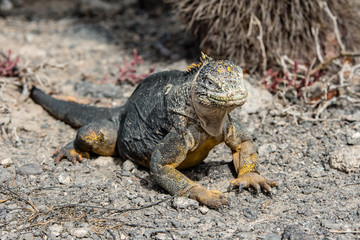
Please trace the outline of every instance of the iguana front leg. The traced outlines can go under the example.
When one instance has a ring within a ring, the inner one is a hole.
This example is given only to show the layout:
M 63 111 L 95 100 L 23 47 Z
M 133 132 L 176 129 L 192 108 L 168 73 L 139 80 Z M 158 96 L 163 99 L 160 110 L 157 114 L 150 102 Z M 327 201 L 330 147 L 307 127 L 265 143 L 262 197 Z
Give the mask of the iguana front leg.
M 237 173 L 237 178 L 231 181 L 232 188 L 237 186 L 241 192 L 243 188 L 254 188 L 258 194 L 261 190 L 261 188 L 265 190 L 271 195 L 271 188 L 277 186 L 277 183 L 273 181 L 270 181 L 261 176 L 256 170 L 256 166 L 258 157 L 254 144 L 251 139 L 250 134 L 246 130 L 242 128 L 240 124 L 230 118 L 230 122 L 227 131 L 225 142 L 232 150 L 232 154 L 234 166 Z
M 196 147 L 196 140 L 192 137 L 191 133 L 179 133 L 175 131 L 171 131 L 156 148 L 152 155 L 150 165 L 150 172 L 157 183 L 173 195 L 182 196 L 187 196 L 209 207 L 216 208 L 223 204 L 226 204 L 226 197 L 220 192 L 216 190 L 208 190 L 192 181 L 176 169 L 182 162 L 186 158 L 187 154 L 192 148 Z

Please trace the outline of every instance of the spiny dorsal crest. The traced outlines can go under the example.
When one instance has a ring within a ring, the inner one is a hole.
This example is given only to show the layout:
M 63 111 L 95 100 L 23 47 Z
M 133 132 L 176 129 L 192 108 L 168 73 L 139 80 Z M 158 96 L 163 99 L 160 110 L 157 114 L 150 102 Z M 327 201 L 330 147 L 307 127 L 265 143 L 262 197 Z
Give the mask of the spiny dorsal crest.
M 195 64 L 194 62 L 192 65 L 188 66 L 188 68 L 186 70 L 187 73 L 192 73 L 197 71 L 198 70 L 204 65 L 211 61 L 213 61 L 213 58 L 212 58 L 204 53 L 202 52 L 201 51 L 200 63 Z

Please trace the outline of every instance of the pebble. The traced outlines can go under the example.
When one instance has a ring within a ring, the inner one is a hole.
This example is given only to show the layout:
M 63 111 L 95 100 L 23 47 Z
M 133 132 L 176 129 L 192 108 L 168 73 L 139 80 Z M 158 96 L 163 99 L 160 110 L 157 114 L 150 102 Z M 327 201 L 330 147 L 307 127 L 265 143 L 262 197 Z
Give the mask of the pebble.
M 264 239 L 265 240 L 281 240 L 281 236 L 277 235 L 279 234 L 272 233 L 267 235 L 266 235 Z
M 303 232 L 299 227 L 299 226 L 294 225 L 290 225 L 286 227 L 285 227 L 284 231 L 282 235 L 282 240 L 308 240 L 312 239 Z
M 70 184 L 72 180 L 68 174 L 63 172 L 59 174 L 58 179 L 58 180 L 60 184 L 68 185 Z
M 200 208 L 199 206 L 199 210 L 201 214 L 205 215 L 207 212 L 208 214 L 209 208 L 205 206 L 201 206 Z
M 6 12 L 11 10 L 13 9 L 13 5 L 11 1 L 9 0 L 1 0 L 0 3 L 0 12 L 2 11 Z
M 356 145 L 352 146 L 343 146 L 334 150 L 330 155 L 330 166 L 335 169 L 345 172 L 349 173 L 350 172 L 359 172 L 360 164 L 360 145 Z
M 113 158 L 110 157 L 100 156 L 98 157 L 92 162 L 95 165 L 93 166 L 102 167 L 108 166 L 115 165 L 114 162 Z
M 245 208 L 243 211 L 245 217 L 251 219 L 251 220 L 255 220 L 257 217 L 257 212 L 253 209 L 249 208 Z
M 75 228 L 71 230 L 71 235 L 78 238 L 84 238 L 88 233 L 88 229 L 82 228 Z
M 355 145 L 360 144 L 360 132 L 348 131 L 346 132 L 347 144 L 350 145 Z
M 13 164 L 13 160 L 10 158 L 6 158 L 0 161 L 0 165 L 3 165 L 4 168 L 6 168 Z
M 34 235 L 31 233 L 26 233 L 22 235 L 21 234 L 20 239 L 25 240 L 30 240 L 34 239 Z
M 131 171 L 136 167 L 134 163 L 132 161 L 128 160 L 127 160 L 123 163 L 122 168 L 123 170 L 131 172 L 129 171 Z
M 155 239 L 159 240 L 163 240 L 172 239 L 168 234 L 164 233 L 158 233 L 155 235 Z
M 56 236 L 55 237 L 60 235 L 63 229 L 63 227 L 61 225 L 55 224 L 51 226 L 50 225 L 49 230 L 52 236 Z
M 133 203 L 138 206 L 141 206 L 145 204 L 145 200 L 141 197 L 137 197 L 134 199 L 132 199 L 132 203 Z
M 276 151 L 277 149 L 276 145 L 274 144 L 264 144 L 259 147 L 258 152 L 260 156 L 265 156 Z
M 13 175 L 11 171 L 8 170 L 8 168 L 6 169 L 2 167 L 0 167 L 0 183 L 6 182 L 10 181 L 12 175 Z
M 19 206 L 18 205 L 14 203 L 11 203 L 7 205 L 6 208 L 6 209 L 11 210 L 19 208 Z
M 195 200 L 189 198 L 183 197 L 175 197 L 172 203 L 172 206 L 176 209 L 187 209 L 189 208 L 194 209 L 198 209 L 199 207 L 199 203 Z
M 42 170 L 39 165 L 35 164 L 26 164 L 17 169 L 17 174 L 22 175 L 40 175 L 42 172 Z

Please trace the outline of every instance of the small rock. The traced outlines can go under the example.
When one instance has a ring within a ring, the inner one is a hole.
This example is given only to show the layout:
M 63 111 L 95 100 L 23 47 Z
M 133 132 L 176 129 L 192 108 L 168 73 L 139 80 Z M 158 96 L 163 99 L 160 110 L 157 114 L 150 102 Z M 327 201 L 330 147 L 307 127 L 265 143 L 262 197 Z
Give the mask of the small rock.
M 3 165 L 4 168 L 6 168 L 13 164 L 13 162 L 11 158 L 6 158 L 0 161 L 0 165 Z
M 21 175 L 40 175 L 42 172 L 42 170 L 39 165 L 35 164 L 26 164 L 18 168 L 16 172 Z
M 121 170 L 121 176 L 127 177 L 131 176 L 131 172 L 130 172 L 126 170 Z
M 171 238 L 168 234 L 164 233 L 157 233 L 155 237 L 155 239 L 160 240 L 162 240 L 171 239 Z
M 17 204 L 13 203 L 12 203 L 8 205 L 7 204 L 6 209 L 11 210 L 13 210 L 19 208 L 19 206 Z
M 131 171 L 136 167 L 134 163 L 132 161 L 128 160 L 126 160 L 123 164 L 122 169 L 126 171 Z
M 13 9 L 13 5 L 11 1 L 9 0 L 0 0 L 0 12 L 7 12 Z
M 272 233 L 267 235 L 266 235 L 264 239 L 265 240 L 281 240 L 281 236 L 277 235 L 279 234 Z
M 245 208 L 244 211 L 244 216 L 252 220 L 256 219 L 257 217 L 257 212 L 254 210 L 250 208 Z
M 264 144 L 259 147 L 258 152 L 260 156 L 265 156 L 276 151 L 277 149 L 276 145 L 274 144 Z
M 125 234 L 124 233 L 120 233 L 120 240 L 125 240 L 127 238 Z
M 132 199 L 132 203 L 133 203 L 138 206 L 141 206 L 145 204 L 145 200 L 141 197 L 136 197 L 138 198 Z
M 113 158 L 110 157 L 100 156 L 94 160 L 93 163 L 95 166 L 99 167 L 103 167 L 111 165 L 114 165 L 114 161 Z
M 113 15 L 119 12 L 122 8 L 122 4 L 114 3 L 101 0 L 94 0 L 88 1 L 90 0 L 82 0 L 78 1 L 78 11 L 83 14 L 87 14 L 99 16 L 97 15 L 107 15 L 105 16 Z
M 0 183 L 5 182 L 6 182 L 10 181 L 12 174 L 13 176 L 12 172 L 5 168 L 0 168 Z
M 356 145 L 352 146 L 344 146 L 334 150 L 330 155 L 330 166 L 335 169 L 346 172 L 358 172 L 360 167 L 360 145 Z
M 180 222 L 177 220 L 172 220 L 170 221 L 172 225 L 176 228 L 180 228 L 181 226 Z
M 348 121 L 351 122 L 360 121 L 360 113 L 358 112 L 354 114 L 346 115 L 344 116 L 343 119 Z
M 21 237 L 20 235 L 20 239 L 25 240 L 30 240 L 34 239 L 34 235 L 31 233 L 27 233 L 23 234 Z
M 346 136 L 347 140 L 347 144 L 350 145 L 356 145 L 360 143 L 360 132 L 348 131 L 347 130 Z
M 325 219 L 322 219 L 321 222 L 321 226 L 322 226 L 328 229 L 336 230 L 338 231 L 342 229 L 342 225 L 344 224 L 339 224 L 333 223 Z
M 314 178 L 318 178 L 326 176 L 326 172 L 322 169 L 317 168 L 315 169 L 311 169 L 307 170 L 307 172 L 308 176 Z
M 209 210 L 209 208 L 205 206 L 201 206 L 200 208 L 199 206 L 199 210 L 201 214 L 205 215 Z
M 60 184 L 69 185 L 71 182 L 72 181 L 70 177 L 67 173 L 60 173 L 58 177 L 58 180 Z
M 125 194 L 128 199 L 132 200 L 138 197 L 138 194 L 135 192 L 131 192 L 127 191 L 126 194 Z
M 194 209 L 198 209 L 199 207 L 199 203 L 195 200 L 189 198 L 183 197 L 175 197 L 172 204 L 175 209 L 187 209 L 189 208 Z
M 88 233 L 88 229 L 82 228 L 75 228 L 71 230 L 71 235 L 78 238 L 82 238 L 86 236 Z
M 58 236 L 60 235 L 62 230 L 63 230 L 63 227 L 61 225 L 55 224 L 51 226 L 50 225 L 49 230 L 52 236 Z
M 312 239 L 312 238 L 304 233 L 299 227 L 299 226 L 294 225 L 290 225 L 285 228 L 281 239 L 284 240 L 308 240 Z

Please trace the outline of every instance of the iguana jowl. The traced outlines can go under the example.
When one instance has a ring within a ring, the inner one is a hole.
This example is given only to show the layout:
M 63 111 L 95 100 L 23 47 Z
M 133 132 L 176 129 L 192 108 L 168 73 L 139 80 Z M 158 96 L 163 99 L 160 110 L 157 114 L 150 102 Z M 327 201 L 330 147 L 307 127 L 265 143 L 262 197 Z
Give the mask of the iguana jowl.
M 173 195 L 188 196 L 210 207 L 218 207 L 227 201 L 226 196 L 217 190 L 208 190 L 183 175 L 179 170 L 197 165 L 205 159 L 212 148 L 223 141 L 231 149 L 233 160 L 238 177 L 230 182 L 235 187 L 246 188 L 253 187 L 258 193 L 262 187 L 269 193 L 276 183 L 263 178 L 255 169 L 258 156 L 250 135 L 229 114 L 233 109 L 244 104 L 247 97 L 247 92 L 243 79 L 242 68 L 229 61 L 216 61 L 202 53 L 200 64 L 194 64 L 185 71 L 167 71 L 154 74 L 149 76 L 140 83 L 125 105 L 118 108 L 98 108 L 54 99 L 36 88 L 32 89 L 31 98 L 57 118 L 75 127 L 80 127 L 75 140 L 55 153 L 56 163 L 65 157 L 74 162 L 81 161 L 83 157 L 89 157 L 89 153 L 108 156 L 119 156 L 123 159 L 129 159 L 139 164 L 150 168 L 150 172 L 155 181 Z

